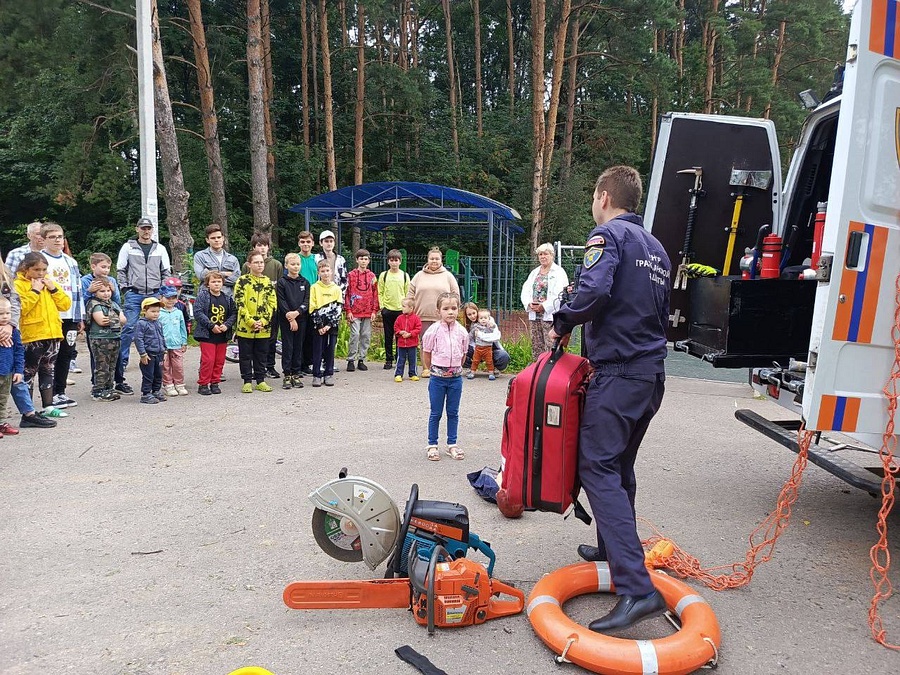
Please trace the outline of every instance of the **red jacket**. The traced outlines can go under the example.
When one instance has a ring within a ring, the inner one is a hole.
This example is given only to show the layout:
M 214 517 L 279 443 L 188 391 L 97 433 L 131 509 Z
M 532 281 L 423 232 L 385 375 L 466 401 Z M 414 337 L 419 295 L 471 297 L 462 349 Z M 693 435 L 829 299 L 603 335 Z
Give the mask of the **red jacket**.
M 400 314 L 395 321 L 394 328 L 398 347 L 404 348 L 417 346 L 422 327 L 421 320 L 418 315 L 414 313 L 408 314 Z M 401 331 L 409 331 L 410 337 L 406 338 L 399 335 Z
M 372 314 L 379 311 L 379 305 L 376 278 L 373 272 L 367 269 L 363 271 L 358 268 L 349 272 L 344 301 L 344 308 L 347 313 L 352 315 L 356 318 L 371 318 Z

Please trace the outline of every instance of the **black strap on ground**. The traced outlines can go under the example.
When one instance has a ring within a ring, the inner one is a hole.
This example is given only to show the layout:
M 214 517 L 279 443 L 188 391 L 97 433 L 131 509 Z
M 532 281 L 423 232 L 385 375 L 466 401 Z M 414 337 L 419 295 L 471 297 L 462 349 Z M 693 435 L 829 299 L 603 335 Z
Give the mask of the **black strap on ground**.
M 411 646 L 406 645 L 395 649 L 396 655 L 402 660 L 412 665 L 424 675 L 447 675 L 446 671 L 436 667 L 428 658 L 414 650 Z

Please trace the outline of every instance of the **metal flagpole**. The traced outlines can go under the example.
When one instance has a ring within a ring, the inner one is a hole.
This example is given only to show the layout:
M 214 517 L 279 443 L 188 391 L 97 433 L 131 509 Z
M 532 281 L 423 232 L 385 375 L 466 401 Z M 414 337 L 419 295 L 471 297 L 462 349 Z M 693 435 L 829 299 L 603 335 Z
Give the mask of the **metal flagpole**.
M 159 241 L 158 224 L 158 214 L 154 102 L 151 21 L 151 0 L 136 0 L 136 37 L 138 69 L 138 101 L 140 146 L 141 217 L 150 219 L 153 224 L 153 239 Z

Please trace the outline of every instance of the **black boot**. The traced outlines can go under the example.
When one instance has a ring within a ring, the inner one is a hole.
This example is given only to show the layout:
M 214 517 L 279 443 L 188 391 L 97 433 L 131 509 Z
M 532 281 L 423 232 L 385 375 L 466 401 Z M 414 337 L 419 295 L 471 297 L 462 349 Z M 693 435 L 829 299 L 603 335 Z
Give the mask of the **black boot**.
M 626 628 L 646 619 L 663 614 L 666 609 L 665 601 L 659 591 L 655 590 L 646 596 L 634 596 L 622 595 L 614 608 L 605 616 L 589 624 L 589 629 L 596 632 L 605 633 Z
M 577 553 L 583 560 L 591 562 L 606 561 L 606 556 L 601 554 L 599 547 L 586 544 L 582 544 L 577 547 Z

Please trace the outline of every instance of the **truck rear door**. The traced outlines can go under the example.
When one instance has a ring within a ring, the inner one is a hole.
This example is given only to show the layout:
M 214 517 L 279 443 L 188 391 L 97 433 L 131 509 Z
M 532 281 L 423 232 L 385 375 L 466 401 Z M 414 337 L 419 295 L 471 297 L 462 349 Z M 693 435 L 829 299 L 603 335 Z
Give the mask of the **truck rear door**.
M 671 260 L 673 283 L 686 245 L 692 254 L 691 261 L 724 270 L 729 240 L 729 230 L 734 215 L 736 194 L 739 190 L 744 193 L 737 230 L 728 261 L 730 275 L 740 275 L 739 262 L 746 248 L 754 245 L 759 227 L 767 223 L 775 230 L 780 221 L 782 183 L 779 153 L 774 124 L 770 120 L 689 113 L 669 113 L 662 117 L 647 195 L 645 226 L 662 244 Z M 673 288 L 670 303 L 671 316 L 667 330 L 667 340 L 676 341 L 687 338 L 690 317 L 690 279 L 685 289 Z M 733 169 L 768 175 L 766 188 L 739 188 L 731 185 Z M 696 216 L 690 239 L 685 241 L 691 201 L 691 191 L 698 182 L 702 191 L 696 200 Z M 692 169 L 700 172 L 699 181 Z
M 830 279 L 818 283 L 810 344 L 810 352 L 803 399 L 803 411 L 809 429 L 843 431 L 860 437 L 878 446 L 887 421 L 886 400 L 881 390 L 888 381 L 895 357 L 892 333 L 898 290 L 894 284 L 900 270 L 900 75 L 900 3 L 896 0 L 859 0 L 852 19 L 822 251 L 830 265 Z

